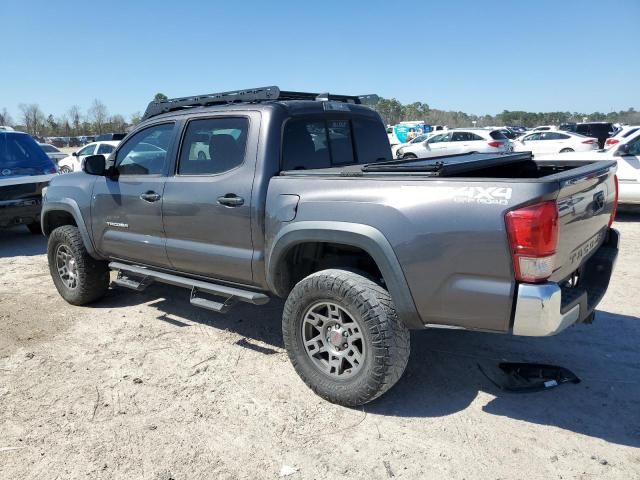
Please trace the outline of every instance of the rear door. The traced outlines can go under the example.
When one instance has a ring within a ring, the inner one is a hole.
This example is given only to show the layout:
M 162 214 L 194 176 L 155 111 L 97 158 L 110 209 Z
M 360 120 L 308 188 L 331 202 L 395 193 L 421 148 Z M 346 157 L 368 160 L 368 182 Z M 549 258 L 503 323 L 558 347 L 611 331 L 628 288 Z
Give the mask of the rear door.
M 456 131 L 451 134 L 451 141 L 449 142 L 449 146 L 447 150 L 447 154 L 455 154 L 469 152 L 473 150 L 469 149 L 471 141 L 470 135 L 468 132 Z
M 239 114 L 193 118 L 186 125 L 174 175 L 168 177 L 164 192 L 163 215 L 164 229 L 167 239 L 167 253 L 173 268 L 179 271 L 243 283 L 251 283 L 253 249 L 251 225 L 253 180 L 255 171 L 260 117 L 256 111 Z
M 94 187 L 91 217 L 92 221 L 92 230 L 98 251 L 108 257 L 119 258 L 150 265 L 165 267 L 169 265 L 165 248 L 165 239 L 162 220 L 162 201 L 169 160 L 175 153 L 175 145 L 176 127 L 174 122 L 155 124 L 137 132 L 117 149 L 114 161 L 118 174 L 117 178 L 98 177 Z

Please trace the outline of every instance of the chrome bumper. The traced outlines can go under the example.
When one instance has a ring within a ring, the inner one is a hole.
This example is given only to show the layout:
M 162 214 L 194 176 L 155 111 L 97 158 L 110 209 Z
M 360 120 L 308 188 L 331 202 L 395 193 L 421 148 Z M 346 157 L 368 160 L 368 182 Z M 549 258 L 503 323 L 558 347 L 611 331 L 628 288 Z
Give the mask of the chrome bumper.
M 578 321 L 580 317 L 580 305 L 576 305 L 564 314 L 561 313 L 561 289 L 556 283 L 546 283 L 537 285 L 521 284 L 518 288 L 518 293 L 513 328 L 513 335 L 530 336 L 548 336 L 556 334 Z
M 620 234 L 615 229 L 609 229 L 606 241 L 582 267 L 582 273 L 578 287 L 565 291 L 565 305 L 563 305 L 563 292 L 560 286 L 556 283 L 549 282 L 541 284 L 519 284 L 518 288 L 512 332 L 514 335 L 529 336 L 550 336 L 558 333 L 577 322 L 588 321 L 607 289 L 617 257 Z

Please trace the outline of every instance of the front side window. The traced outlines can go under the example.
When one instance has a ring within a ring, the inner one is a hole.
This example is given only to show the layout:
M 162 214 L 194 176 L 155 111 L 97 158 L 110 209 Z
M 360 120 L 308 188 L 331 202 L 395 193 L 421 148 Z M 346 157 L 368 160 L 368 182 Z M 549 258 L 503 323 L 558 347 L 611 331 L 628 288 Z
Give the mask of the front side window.
M 178 175 L 210 175 L 219 174 L 230 170 L 242 164 L 244 160 L 249 124 L 248 119 L 243 117 L 234 117 L 232 118 L 215 118 L 194 120 L 189 123 L 183 141 L 178 169 Z
M 84 156 L 93 155 L 95 151 L 96 146 L 94 143 L 93 145 L 89 145 L 83 148 L 78 152 L 78 156 Z
M 119 175 L 158 175 L 163 173 L 171 140 L 174 123 L 167 124 L 155 125 L 140 131 L 131 137 L 117 152 L 116 165 Z

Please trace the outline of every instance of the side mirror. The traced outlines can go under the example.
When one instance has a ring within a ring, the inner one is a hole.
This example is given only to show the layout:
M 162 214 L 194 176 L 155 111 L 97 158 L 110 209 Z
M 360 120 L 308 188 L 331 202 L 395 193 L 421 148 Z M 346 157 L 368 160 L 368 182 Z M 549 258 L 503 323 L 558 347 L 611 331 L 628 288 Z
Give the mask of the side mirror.
M 95 155 L 87 156 L 84 160 L 82 168 L 84 172 L 91 175 L 104 176 L 106 172 L 106 160 L 104 155 Z
M 73 152 L 72 155 L 73 156 L 77 157 L 78 156 L 78 152 L 76 151 L 77 152 Z

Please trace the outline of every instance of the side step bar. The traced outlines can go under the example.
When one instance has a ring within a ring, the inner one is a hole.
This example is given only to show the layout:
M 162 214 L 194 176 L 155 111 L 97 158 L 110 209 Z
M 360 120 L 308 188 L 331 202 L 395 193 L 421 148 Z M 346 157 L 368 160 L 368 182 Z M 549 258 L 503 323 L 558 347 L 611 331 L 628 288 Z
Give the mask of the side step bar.
M 209 309 L 221 313 L 225 313 L 238 301 L 259 305 L 267 304 L 270 300 L 268 296 L 262 293 L 194 279 L 152 270 L 148 268 L 117 262 L 109 262 L 109 268 L 118 271 L 118 278 L 112 282 L 116 285 L 142 292 L 150 284 L 155 281 L 185 288 L 191 289 L 191 303 L 196 306 Z M 209 294 L 224 297 L 224 302 L 219 302 L 197 297 L 199 291 Z M 125 277 L 123 273 L 142 277 L 140 281 Z

